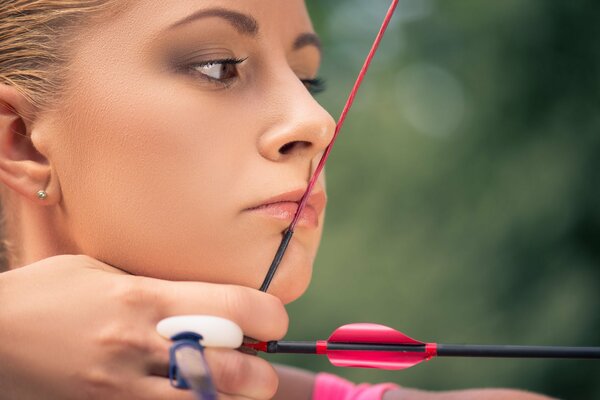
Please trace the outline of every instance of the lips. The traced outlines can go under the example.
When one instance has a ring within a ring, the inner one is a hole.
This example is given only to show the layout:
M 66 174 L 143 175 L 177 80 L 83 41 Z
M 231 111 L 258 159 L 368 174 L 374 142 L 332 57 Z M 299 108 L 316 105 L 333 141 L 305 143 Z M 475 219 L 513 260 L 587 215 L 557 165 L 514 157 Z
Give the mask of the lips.
M 291 221 L 294 217 L 297 210 L 305 189 L 299 189 L 274 196 L 266 200 L 255 206 L 245 209 L 248 211 L 281 220 Z M 321 190 L 316 192 L 311 193 L 299 219 L 297 226 L 302 227 L 315 228 L 319 226 L 319 218 L 326 204 L 327 199 L 324 191 Z

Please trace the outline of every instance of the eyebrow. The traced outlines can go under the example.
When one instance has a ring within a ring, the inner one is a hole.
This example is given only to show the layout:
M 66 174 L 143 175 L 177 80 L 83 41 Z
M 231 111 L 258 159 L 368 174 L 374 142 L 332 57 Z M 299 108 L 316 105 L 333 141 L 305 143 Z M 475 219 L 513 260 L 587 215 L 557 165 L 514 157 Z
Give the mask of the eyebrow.
M 169 30 L 192 22 L 200 19 L 214 17 L 222 18 L 228 22 L 241 34 L 252 36 L 256 36 L 259 30 L 259 23 L 251 16 L 235 11 L 222 8 L 211 8 L 197 11 L 178 21 L 168 27 Z M 315 46 L 320 52 L 322 47 L 319 37 L 315 33 L 307 32 L 299 35 L 295 40 L 293 46 L 293 50 L 299 50 L 307 46 Z
M 254 36 L 258 33 L 258 22 L 251 16 L 234 11 L 222 8 L 211 8 L 197 11 L 180 20 L 169 26 L 169 30 L 203 18 L 216 17 L 224 19 L 228 22 L 240 33 L 245 35 Z
M 294 50 L 298 50 L 302 48 L 310 45 L 316 47 L 319 51 L 322 47 L 321 42 L 318 36 L 314 33 L 307 32 L 309 33 L 304 33 L 299 35 L 294 42 L 293 47 Z

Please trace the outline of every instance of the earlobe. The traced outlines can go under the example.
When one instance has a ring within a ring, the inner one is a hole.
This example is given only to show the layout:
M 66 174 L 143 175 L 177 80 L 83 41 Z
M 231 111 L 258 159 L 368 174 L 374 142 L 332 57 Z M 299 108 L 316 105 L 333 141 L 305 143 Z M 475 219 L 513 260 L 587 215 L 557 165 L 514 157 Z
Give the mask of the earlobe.
M 0 83 L 0 182 L 16 193 L 32 201 L 45 205 L 56 204 L 60 199 L 60 190 L 55 176 L 47 159 L 35 147 L 31 140 L 30 136 L 34 121 L 31 117 L 33 108 L 24 96 L 13 87 Z

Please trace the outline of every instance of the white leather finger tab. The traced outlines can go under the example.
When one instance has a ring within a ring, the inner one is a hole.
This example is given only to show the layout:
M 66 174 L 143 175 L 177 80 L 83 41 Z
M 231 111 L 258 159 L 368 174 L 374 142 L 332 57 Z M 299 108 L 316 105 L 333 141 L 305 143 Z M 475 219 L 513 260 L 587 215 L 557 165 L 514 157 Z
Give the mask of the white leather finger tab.
M 224 318 L 214 316 L 200 315 L 187 315 L 170 317 L 162 320 L 156 326 L 157 332 L 166 339 L 171 339 L 176 335 L 185 332 L 191 332 L 196 333 L 202 336 L 201 344 L 206 347 L 230 348 L 233 349 L 240 347 L 243 341 L 243 333 L 240 327 L 234 322 Z

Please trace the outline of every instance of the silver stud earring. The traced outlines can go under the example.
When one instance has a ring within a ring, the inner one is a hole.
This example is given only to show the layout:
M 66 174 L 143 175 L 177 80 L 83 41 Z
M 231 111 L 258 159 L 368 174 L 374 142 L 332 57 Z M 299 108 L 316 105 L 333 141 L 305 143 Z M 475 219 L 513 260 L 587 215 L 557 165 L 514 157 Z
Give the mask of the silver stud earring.
M 43 200 L 47 199 L 48 195 L 46 191 L 44 190 L 39 190 L 37 193 L 37 195 L 38 199 Z

